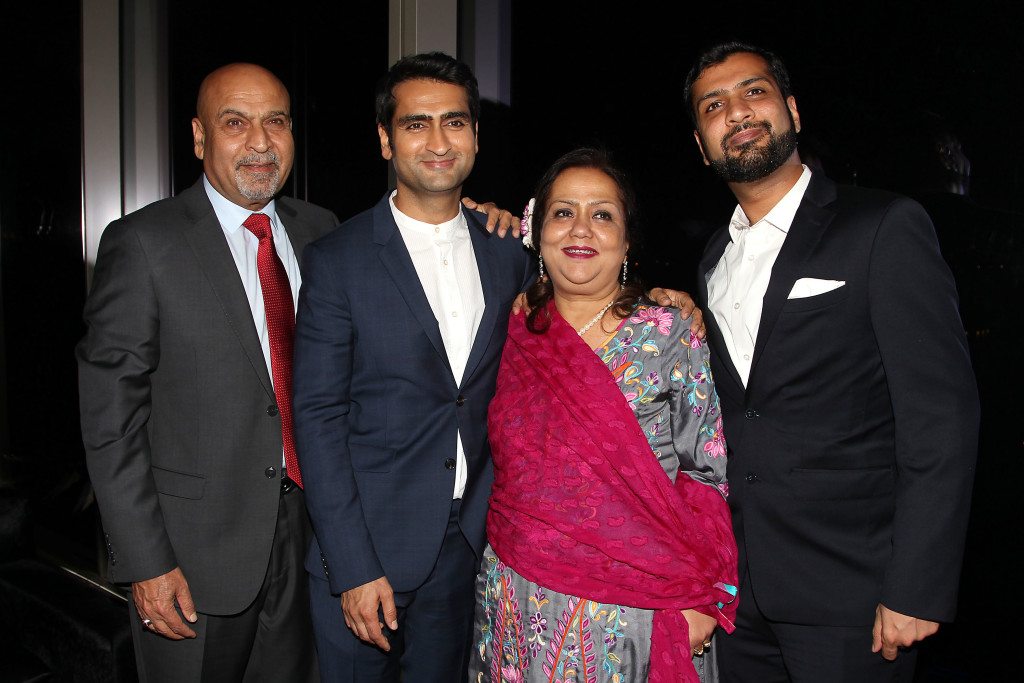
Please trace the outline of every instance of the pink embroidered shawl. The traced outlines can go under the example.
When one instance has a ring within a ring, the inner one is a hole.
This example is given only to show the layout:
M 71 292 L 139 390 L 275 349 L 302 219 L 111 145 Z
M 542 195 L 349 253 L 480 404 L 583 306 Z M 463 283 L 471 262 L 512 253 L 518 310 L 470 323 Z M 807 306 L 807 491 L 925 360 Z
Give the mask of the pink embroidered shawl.
M 719 491 L 680 472 L 675 484 L 666 476 L 626 401 L 605 365 L 550 304 L 551 325 L 543 335 L 527 331 L 524 315 L 511 316 L 489 420 L 495 476 L 487 522 L 488 539 L 499 558 L 528 580 L 561 593 L 603 602 L 656 610 L 652 632 L 650 681 L 699 681 L 691 661 L 687 623 L 679 610 L 690 607 L 715 616 L 730 633 L 737 603 L 723 585 L 736 586 L 737 557 L 729 510 Z

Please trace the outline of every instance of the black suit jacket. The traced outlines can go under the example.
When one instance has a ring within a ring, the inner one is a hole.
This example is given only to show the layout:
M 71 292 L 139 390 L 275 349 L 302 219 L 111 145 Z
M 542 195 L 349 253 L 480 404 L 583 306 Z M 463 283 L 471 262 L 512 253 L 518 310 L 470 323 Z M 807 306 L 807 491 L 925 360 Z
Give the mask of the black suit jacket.
M 511 303 L 533 278 L 533 264 L 521 242 L 488 234 L 475 212 L 465 210 L 486 306 L 460 384 L 453 375 L 438 326 L 385 196 L 375 207 L 344 223 L 337 231 L 307 248 L 303 263 L 304 276 L 296 332 L 294 372 L 294 409 L 298 452 L 305 480 L 306 499 L 316 537 L 307 560 L 307 570 L 329 581 L 331 592 L 336 594 L 385 575 L 396 592 L 413 591 L 427 578 L 441 548 L 450 513 L 455 479 L 456 431 L 462 436 L 469 474 L 460 511 L 460 527 L 479 555 L 485 543 L 484 519 L 493 476 L 486 430 L 487 409 L 493 394 Z
M 111 579 L 120 582 L 145 580 L 181 566 L 199 611 L 214 614 L 236 614 L 254 600 L 267 569 L 280 497 L 280 478 L 267 478 L 267 468 L 281 469 L 281 426 L 272 385 L 243 286 L 216 215 L 200 181 L 177 197 L 159 201 L 111 223 L 103 234 L 84 314 L 88 330 L 78 347 L 82 429 L 88 467 L 106 532 Z M 308 242 L 328 232 L 338 222 L 328 210 L 280 197 L 275 208 L 298 256 Z
M 818 173 L 812 179 L 774 266 L 765 298 L 748 383 L 745 389 L 729 356 L 713 312 L 706 313 L 729 450 L 730 499 L 740 554 L 741 579 L 770 619 L 794 623 L 832 625 L 871 625 L 877 603 L 919 618 L 947 621 L 954 613 L 977 447 L 978 400 L 952 278 L 939 252 L 931 222 L 921 207 L 911 200 L 883 192 L 838 186 Z M 730 238 L 725 227 L 711 238 L 700 267 L 700 295 L 706 309 L 708 280 Z M 787 299 L 798 278 L 845 280 L 845 286 L 814 297 Z

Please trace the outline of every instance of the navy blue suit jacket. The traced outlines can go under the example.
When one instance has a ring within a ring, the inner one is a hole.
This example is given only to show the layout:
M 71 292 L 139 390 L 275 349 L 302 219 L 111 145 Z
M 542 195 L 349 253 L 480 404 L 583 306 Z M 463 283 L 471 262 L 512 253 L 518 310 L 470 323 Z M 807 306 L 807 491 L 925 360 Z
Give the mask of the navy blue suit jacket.
M 335 595 L 385 575 L 396 592 L 415 590 L 427 578 L 441 548 L 451 508 L 455 474 L 445 463 L 456 456 L 456 430 L 461 434 L 468 466 L 468 478 L 460 514 L 461 528 L 479 555 L 485 543 L 485 517 L 493 474 L 486 432 L 487 407 L 492 397 L 511 304 L 534 277 L 532 261 L 519 240 L 498 238 L 487 232 L 474 212 L 465 210 L 486 306 L 460 385 L 453 376 L 437 324 L 385 196 L 375 207 L 349 220 L 331 234 L 306 248 L 295 338 L 293 381 L 296 440 L 308 507 L 316 537 L 306 562 L 309 572 L 328 580 Z

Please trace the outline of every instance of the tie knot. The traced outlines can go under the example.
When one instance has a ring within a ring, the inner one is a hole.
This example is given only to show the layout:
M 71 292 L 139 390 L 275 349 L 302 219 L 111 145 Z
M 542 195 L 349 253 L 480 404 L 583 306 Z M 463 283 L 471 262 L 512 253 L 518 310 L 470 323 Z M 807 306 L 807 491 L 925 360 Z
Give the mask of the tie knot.
M 244 221 L 243 226 L 261 240 L 271 235 L 270 220 L 266 214 L 260 213 L 253 213 Z

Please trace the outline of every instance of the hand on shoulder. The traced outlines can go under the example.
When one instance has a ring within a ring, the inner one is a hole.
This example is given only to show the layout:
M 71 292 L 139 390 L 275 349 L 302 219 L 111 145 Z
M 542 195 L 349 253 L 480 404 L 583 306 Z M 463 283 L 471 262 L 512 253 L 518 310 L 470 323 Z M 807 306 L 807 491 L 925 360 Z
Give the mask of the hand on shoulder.
M 683 319 L 692 317 L 690 332 L 703 340 L 706 335 L 706 330 L 701 309 L 697 307 L 693 298 L 686 292 L 657 287 L 650 290 L 647 295 L 651 300 L 662 306 L 672 306 L 679 309 L 679 316 Z

